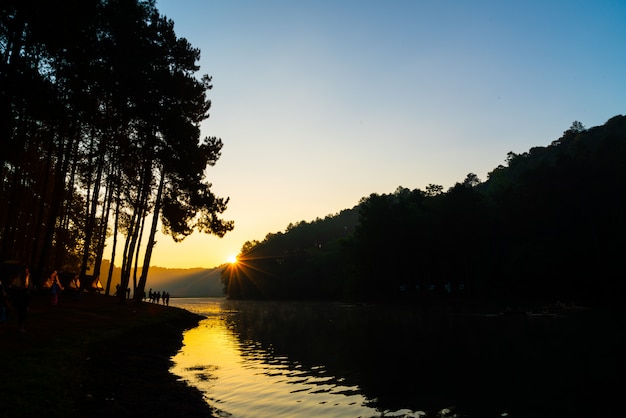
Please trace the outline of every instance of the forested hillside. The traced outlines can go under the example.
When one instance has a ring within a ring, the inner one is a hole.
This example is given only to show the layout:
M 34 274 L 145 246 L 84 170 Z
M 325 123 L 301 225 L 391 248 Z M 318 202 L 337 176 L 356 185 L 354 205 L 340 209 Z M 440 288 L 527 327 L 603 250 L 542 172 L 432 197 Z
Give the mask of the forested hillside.
M 231 298 L 313 299 L 397 301 L 493 306 L 516 306 L 557 302 L 608 306 L 620 303 L 625 289 L 623 275 L 626 244 L 626 116 L 614 116 L 602 126 L 586 129 L 578 121 L 548 146 L 535 147 L 522 154 L 508 153 L 504 165 L 497 166 L 483 183 L 472 173 L 448 190 L 432 184 L 424 190 L 399 187 L 393 194 L 373 194 L 362 199 L 356 207 L 325 219 L 291 226 L 283 233 L 269 234 L 263 242 L 246 243 L 240 256 L 240 262 L 223 271 L 222 279 Z
M 301 222 L 296 225 L 290 224 L 284 233 L 269 233 L 262 242 L 255 241 L 245 243 L 237 263 L 226 267 L 222 274 L 222 279 L 225 284 L 225 290 L 231 298 L 276 298 L 321 299 L 331 298 L 342 293 L 344 270 L 349 263 L 343 247 L 353 234 L 358 221 L 358 209 L 354 208 L 343 211 L 339 214 L 310 222 Z

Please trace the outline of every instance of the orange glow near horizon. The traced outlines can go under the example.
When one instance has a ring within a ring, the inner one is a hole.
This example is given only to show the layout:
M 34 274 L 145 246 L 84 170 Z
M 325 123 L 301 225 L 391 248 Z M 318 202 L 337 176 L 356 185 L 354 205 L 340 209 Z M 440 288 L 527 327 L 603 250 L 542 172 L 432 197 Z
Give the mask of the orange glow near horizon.
M 228 279 L 228 285 L 227 294 L 232 295 L 231 289 L 234 287 L 236 293 L 243 290 L 245 292 L 250 285 L 258 290 L 262 294 L 264 293 L 261 282 L 257 279 L 256 274 L 251 274 L 255 272 L 259 273 L 263 276 L 269 273 L 260 268 L 253 262 L 255 259 L 268 258 L 276 258 L 271 256 L 265 257 L 250 257 L 246 255 L 242 255 L 241 257 L 237 256 L 237 263 L 232 263 L 226 267 L 225 274 Z

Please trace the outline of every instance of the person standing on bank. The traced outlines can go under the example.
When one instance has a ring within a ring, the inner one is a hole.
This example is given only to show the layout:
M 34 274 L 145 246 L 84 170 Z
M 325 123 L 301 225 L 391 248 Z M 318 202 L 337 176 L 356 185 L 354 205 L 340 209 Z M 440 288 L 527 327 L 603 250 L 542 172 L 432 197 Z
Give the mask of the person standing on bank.
M 18 328 L 20 332 L 25 332 L 24 324 L 26 320 L 27 314 L 31 299 L 30 290 L 30 275 L 28 267 L 24 267 L 19 274 L 15 276 L 11 283 L 10 293 L 14 308 L 17 312 L 18 322 Z
M 52 305 L 54 306 L 58 305 L 58 300 L 59 294 L 63 289 L 59 281 L 57 272 L 55 271 L 53 274 L 52 278 L 51 293 Z
M 4 286 L 1 280 L 0 281 L 0 323 L 5 322 L 7 319 L 7 312 L 9 305 L 8 297 L 5 290 Z
M 80 297 L 81 289 L 80 278 L 79 280 L 80 275 L 76 273 L 70 282 L 69 286 L 73 293 L 75 299 L 79 299 Z

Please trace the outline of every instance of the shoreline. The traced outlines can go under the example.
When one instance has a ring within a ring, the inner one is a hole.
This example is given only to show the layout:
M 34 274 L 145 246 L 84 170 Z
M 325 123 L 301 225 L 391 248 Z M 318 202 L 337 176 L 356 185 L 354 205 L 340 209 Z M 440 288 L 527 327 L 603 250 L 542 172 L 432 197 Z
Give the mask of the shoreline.
M 3 407 L 3 416 L 8 418 L 40 416 L 55 417 L 165 417 L 188 416 L 213 418 L 214 411 L 199 390 L 190 386 L 169 371 L 172 365 L 171 359 L 182 346 L 183 332 L 196 326 L 202 317 L 182 309 L 146 302 L 138 303 L 128 299 L 123 305 L 114 297 L 91 293 L 74 294 L 64 291 L 57 306 L 52 306 L 47 293 L 34 294 L 25 324 L 26 333 L 18 332 L 16 312 L 8 309 L 9 319 L 0 324 L 0 377 L 0 403 Z

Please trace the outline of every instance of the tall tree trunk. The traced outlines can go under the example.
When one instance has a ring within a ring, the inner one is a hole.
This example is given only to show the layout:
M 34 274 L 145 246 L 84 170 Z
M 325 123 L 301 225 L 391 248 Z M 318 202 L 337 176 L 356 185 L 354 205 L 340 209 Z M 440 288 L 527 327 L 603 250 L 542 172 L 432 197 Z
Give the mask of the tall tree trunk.
M 133 281 L 133 294 L 134 296 L 137 288 L 137 273 L 140 255 L 141 242 L 143 235 L 145 224 L 146 216 L 142 216 L 140 223 L 140 229 L 138 237 L 138 240 L 134 257 Z
M 49 256 L 56 230 L 58 217 L 61 212 L 66 198 L 65 187 L 65 176 L 68 171 L 70 160 L 68 150 L 71 150 L 76 139 L 75 132 L 72 130 L 65 141 L 60 137 L 57 156 L 54 167 L 53 192 L 49 210 L 45 220 L 45 227 L 43 237 L 40 248 L 40 252 L 35 270 L 42 279 L 45 267 L 56 268 L 57 259 L 49 260 Z M 47 266 L 48 262 L 51 266 Z
M 135 295 L 135 301 L 139 302 L 142 300 L 147 280 L 147 276 L 150 264 L 151 256 L 153 249 L 156 244 L 155 237 L 156 234 L 162 201 L 162 197 L 164 186 L 164 180 L 165 176 L 163 168 L 161 174 L 153 215 L 149 238 L 147 243 L 142 271 Z
M 139 196 L 136 202 L 124 250 L 124 258 L 122 266 L 121 278 L 121 282 L 120 286 L 124 291 L 128 288 L 134 252 L 139 240 L 139 231 L 140 233 L 139 223 L 146 213 L 150 193 L 151 175 L 151 162 L 146 162 L 143 174 L 143 180 L 141 188 L 139 191 Z M 124 303 L 125 294 L 120 297 L 120 302 Z
M 103 152 L 100 152 L 96 169 L 96 178 L 93 189 L 91 200 L 91 209 L 87 215 L 85 227 L 85 234 L 82 260 L 80 268 L 80 278 L 85 276 L 91 253 L 92 241 L 94 233 L 94 229 L 100 190 L 100 185 L 102 178 L 102 174 L 104 170 L 104 157 Z
M 96 278 L 99 277 L 102 263 L 107 236 L 107 232 L 113 192 L 113 187 L 111 177 L 109 177 L 105 191 L 104 203 L 98 230 L 98 246 L 96 252 L 96 256 L 93 271 L 94 273 L 91 285 L 96 285 Z
M 113 239 L 110 264 L 109 271 L 107 277 L 105 292 L 106 295 L 110 295 L 110 290 L 112 279 L 113 272 L 114 268 L 117 240 L 119 219 L 120 205 L 120 185 L 117 183 L 115 197 L 116 195 L 116 206 L 114 224 Z

